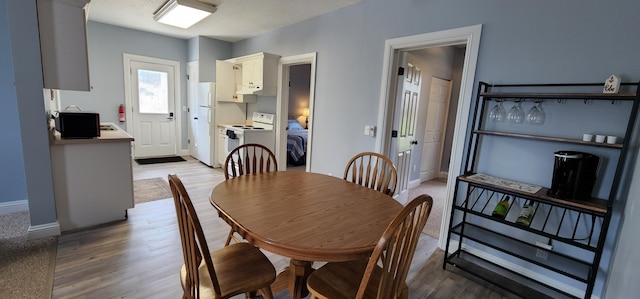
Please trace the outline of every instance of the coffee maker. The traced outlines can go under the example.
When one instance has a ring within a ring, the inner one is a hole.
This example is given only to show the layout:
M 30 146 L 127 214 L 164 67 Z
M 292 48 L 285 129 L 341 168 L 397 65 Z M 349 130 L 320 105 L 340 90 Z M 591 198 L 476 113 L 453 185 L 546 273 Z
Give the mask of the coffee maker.
M 549 189 L 548 194 L 550 196 L 563 199 L 569 199 L 586 200 L 590 199 L 594 184 L 596 179 L 596 175 L 599 161 L 599 157 L 588 153 L 573 151 L 558 151 L 554 153 L 555 158 L 551 188 Z

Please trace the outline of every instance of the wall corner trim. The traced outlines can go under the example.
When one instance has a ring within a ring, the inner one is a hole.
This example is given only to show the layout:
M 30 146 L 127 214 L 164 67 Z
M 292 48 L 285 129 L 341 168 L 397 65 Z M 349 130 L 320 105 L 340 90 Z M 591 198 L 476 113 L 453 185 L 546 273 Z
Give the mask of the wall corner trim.
M 39 239 L 44 238 L 56 236 L 60 236 L 61 234 L 60 225 L 58 221 L 53 222 L 29 227 L 27 236 L 29 240 Z

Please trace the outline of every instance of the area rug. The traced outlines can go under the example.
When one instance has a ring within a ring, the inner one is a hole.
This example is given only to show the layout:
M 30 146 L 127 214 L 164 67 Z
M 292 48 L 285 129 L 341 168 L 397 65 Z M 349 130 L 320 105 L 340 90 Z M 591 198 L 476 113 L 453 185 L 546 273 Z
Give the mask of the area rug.
M 0 215 L 0 256 L 0 298 L 51 298 L 57 245 L 57 237 L 52 237 L 34 240 L 28 240 L 27 233 L 30 223 L 28 212 L 18 212 L 13 214 Z
M 185 159 L 179 156 L 175 156 L 171 157 L 150 158 L 135 159 L 136 162 L 140 165 L 144 165 L 162 163 L 177 162 L 181 162 L 186 161 Z
M 134 197 L 134 202 L 137 204 L 162 199 L 171 198 L 172 194 L 168 183 L 165 179 L 158 177 L 153 178 L 135 180 L 133 181 Z

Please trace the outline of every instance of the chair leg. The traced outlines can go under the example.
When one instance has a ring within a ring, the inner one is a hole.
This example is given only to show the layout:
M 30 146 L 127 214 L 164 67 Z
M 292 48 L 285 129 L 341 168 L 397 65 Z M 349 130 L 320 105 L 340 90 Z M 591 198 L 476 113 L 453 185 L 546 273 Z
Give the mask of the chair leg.
M 229 245 L 231 240 L 233 236 L 234 231 L 233 228 L 231 228 L 225 243 L 225 247 Z
M 266 287 L 266 288 L 261 289 L 262 297 L 263 295 L 264 299 L 273 299 L 273 296 L 272 291 L 270 287 Z

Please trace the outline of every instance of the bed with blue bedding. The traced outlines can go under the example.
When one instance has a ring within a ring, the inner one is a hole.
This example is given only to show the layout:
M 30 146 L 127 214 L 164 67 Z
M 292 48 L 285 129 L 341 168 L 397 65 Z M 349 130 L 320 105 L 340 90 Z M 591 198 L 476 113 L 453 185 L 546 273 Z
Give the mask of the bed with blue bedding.
M 308 130 L 303 128 L 297 120 L 289 120 L 287 128 L 287 163 L 291 165 L 296 166 L 304 165 L 306 161 L 307 138 L 308 134 Z

